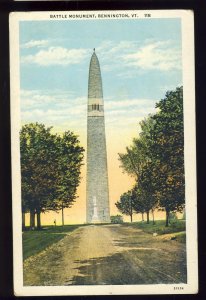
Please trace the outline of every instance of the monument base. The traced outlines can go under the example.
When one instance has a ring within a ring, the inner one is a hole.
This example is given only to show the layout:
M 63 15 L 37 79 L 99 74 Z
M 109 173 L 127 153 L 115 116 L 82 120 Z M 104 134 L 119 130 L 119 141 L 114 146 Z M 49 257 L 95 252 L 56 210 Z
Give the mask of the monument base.
M 91 220 L 91 224 L 100 224 L 103 223 L 99 220 Z

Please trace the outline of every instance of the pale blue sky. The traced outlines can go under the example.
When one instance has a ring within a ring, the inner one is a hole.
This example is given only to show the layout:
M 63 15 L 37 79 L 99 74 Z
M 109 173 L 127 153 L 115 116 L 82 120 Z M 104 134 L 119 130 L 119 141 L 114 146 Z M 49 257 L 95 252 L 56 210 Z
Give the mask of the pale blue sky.
M 136 123 L 149 113 L 153 113 L 155 104 L 159 100 L 164 97 L 166 91 L 182 84 L 181 53 L 181 19 L 148 19 L 110 20 L 105 20 L 37 21 L 20 21 L 20 58 L 21 62 L 20 73 L 22 122 L 32 122 L 36 121 L 55 126 L 59 130 L 69 128 L 74 129 L 80 126 L 85 126 L 87 97 L 88 73 L 90 59 L 94 46 L 100 62 L 102 75 L 105 106 L 108 124 L 119 127 Z M 82 123 L 78 124 L 81 118 Z

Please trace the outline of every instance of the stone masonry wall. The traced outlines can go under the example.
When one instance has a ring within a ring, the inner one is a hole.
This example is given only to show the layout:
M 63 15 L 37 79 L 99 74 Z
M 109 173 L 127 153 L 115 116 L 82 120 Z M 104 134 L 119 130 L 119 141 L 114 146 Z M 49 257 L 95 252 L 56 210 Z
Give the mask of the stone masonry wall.
M 88 117 L 87 130 L 87 192 L 87 222 L 90 223 L 92 219 L 94 207 L 93 202 L 93 197 L 96 197 L 97 209 L 98 216 L 100 222 L 110 222 L 109 201 L 108 177 L 107 166 L 107 157 L 106 146 L 105 131 L 104 116 L 94 116 L 92 117 Z

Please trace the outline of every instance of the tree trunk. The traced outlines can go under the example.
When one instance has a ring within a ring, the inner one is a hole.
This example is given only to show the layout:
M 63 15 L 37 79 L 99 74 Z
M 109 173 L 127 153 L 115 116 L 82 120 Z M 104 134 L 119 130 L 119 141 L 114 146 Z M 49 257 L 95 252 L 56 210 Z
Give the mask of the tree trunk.
M 131 213 L 130 217 L 130 221 L 133 222 L 133 214 Z
M 41 229 L 41 212 L 39 212 L 41 211 L 37 212 L 37 229 Z
M 30 229 L 34 229 L 35 227 L 35 212 L 34 211 L 30 211 Z
M 147 224 L 149 224 L 149 211 L 146 212 L 147 216 Z
M 62 203 L 62 226 L 64 226 L 64 208 Z
M 154 215 L 154 210 L 152 208 L 152 212 L 153 222 L 153 226 L 155 224 Z
M 142 222 L 144 222 L 144 213 L 142 213 Z
M 132 219 L 133 216 L 133 210 L 132 205 L 132 201 L 130 201 L 130 212 L 131 224 L 133 220 L 133 217 Z
M 168 227 L 169 225 L 169 210 L 166 210 L 166 225 L 164 226 Z
M 22 230 L 26 229 L 25 228 L 25 212 L 22 212 Z

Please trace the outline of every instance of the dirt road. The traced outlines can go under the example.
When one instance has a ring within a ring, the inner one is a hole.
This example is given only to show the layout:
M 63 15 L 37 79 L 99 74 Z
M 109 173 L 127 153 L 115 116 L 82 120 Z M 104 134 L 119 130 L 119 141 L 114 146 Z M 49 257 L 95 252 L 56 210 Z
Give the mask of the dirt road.
M 116 284 L 144 284 L 167 283 L 179 283 L 186 282 L 186 258 L 185 245 L 173 240 L 164 241 L 158 237 L 155 237 L 131 226 L 118 225 L 93 225 L 83 226 L 70 233 L 60 241 L 37 255 L 26 260 L 24 264 L 24 285 L 43 285 L 53 285 Z

